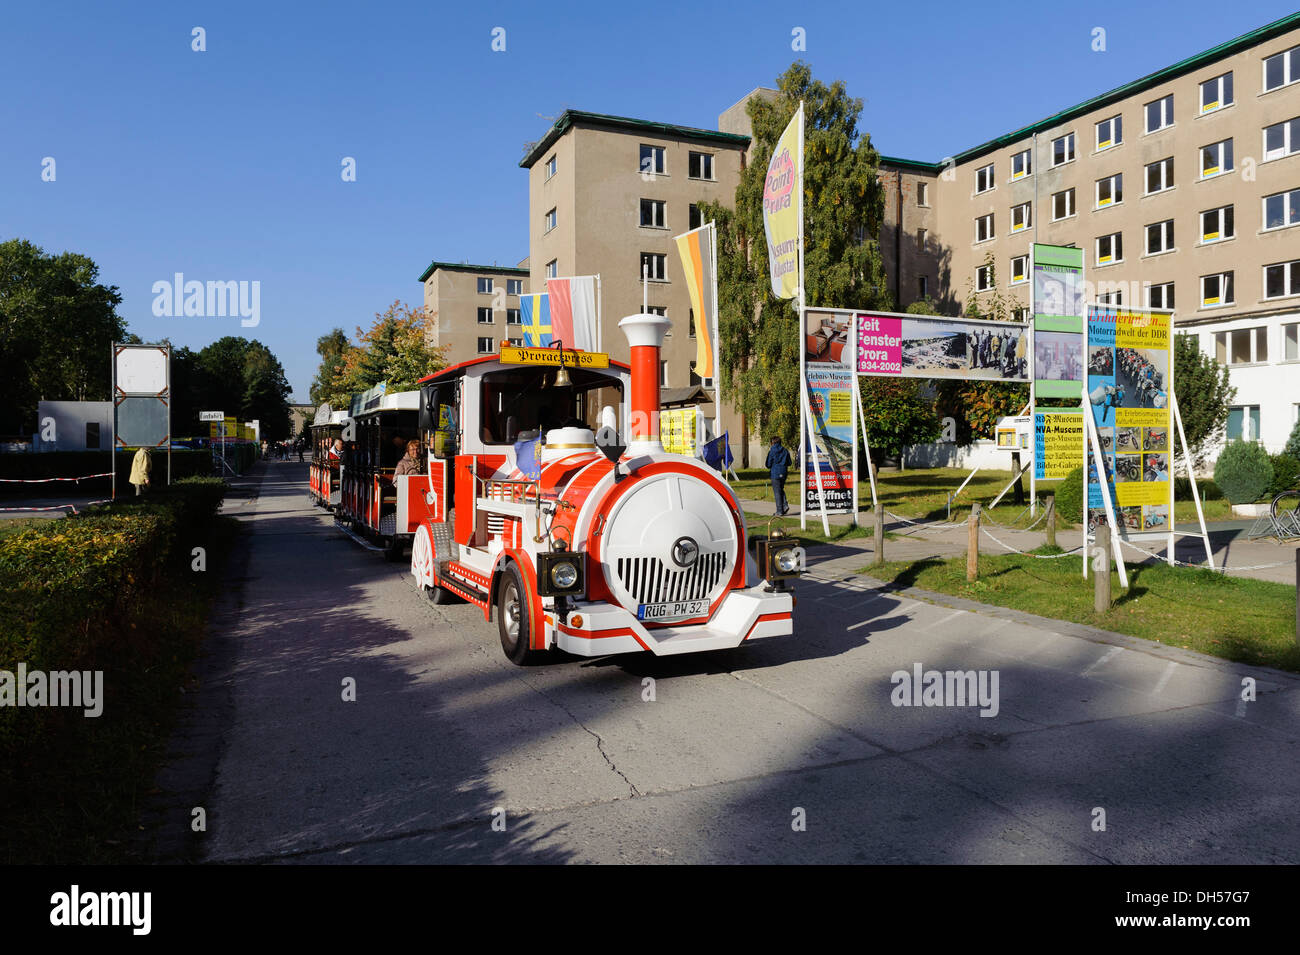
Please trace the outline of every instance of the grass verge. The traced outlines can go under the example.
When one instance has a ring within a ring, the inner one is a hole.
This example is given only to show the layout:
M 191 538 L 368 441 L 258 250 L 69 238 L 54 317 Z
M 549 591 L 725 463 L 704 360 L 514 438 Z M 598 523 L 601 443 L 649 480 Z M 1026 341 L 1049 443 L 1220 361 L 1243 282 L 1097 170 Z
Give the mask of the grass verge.
M 881 566 L 863 567 L 860 572 L 900 587 L 911 586 L 1153 640 L 1241 663 L 1300 672 L 1300 652 L 1295 633 L 1296 589 L 1285 584 L 1225 576 L 1207 569 L 1172 567 L 1162 563 L 1129 567 L 1130 589 L 1125 592 L 1112 572 L 1112 592 L 1116 597 L 1109 612 L 1098 614 L 1093 611 L 1093 582 L 1082 578 L 1078 555 L 1054 560 L 1041 560 L 1016 554 L 980 556 L 978 580 L 967 583 L 965 554 L 953 559 L 887 563 Z M 1035 553 L 1051 553 L 1046 547 Z

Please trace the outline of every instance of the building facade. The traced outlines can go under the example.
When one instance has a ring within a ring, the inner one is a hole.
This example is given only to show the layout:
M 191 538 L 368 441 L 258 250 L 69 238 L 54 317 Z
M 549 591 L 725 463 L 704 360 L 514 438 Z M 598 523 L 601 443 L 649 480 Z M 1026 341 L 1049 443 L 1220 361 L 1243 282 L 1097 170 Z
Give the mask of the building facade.
M 1081 247 L 1093 298 L 1104 303 L 1174 308 L 1176 329 L 1197 336 L 1202 350 L 1229 366 L 1237 394 L 1227 436 L 1260 439 L 1272 452 L 1282 449 L 1300 412 L 1300 14 L 1293 15 L 939 163 L 883 158 L 881 175 L 892 188 L 886 219 L 897 234 L 882 238 L 902 307 L 928 293 L 955 314 L 972 294 L 982 303 L 995 286 L 1023 316 L 1029 305 L 1031 242 Z
M 446 360 L 450 365 L 481 355 L 497 353 L 501 341 L 522 344 L 522 326 L 519 297 L 528 290 L 529 270 L 525 259 L 518 267 L 486 266 L 433 261 L 421 276 L 427 319 L 426 338 L 430 344 L 446 347 Z

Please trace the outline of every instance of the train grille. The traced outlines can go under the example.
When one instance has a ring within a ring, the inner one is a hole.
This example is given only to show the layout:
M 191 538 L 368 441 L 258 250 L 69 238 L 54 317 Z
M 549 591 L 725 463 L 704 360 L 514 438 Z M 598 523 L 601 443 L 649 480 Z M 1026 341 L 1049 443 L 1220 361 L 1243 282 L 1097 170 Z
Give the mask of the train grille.
M 706 553 L 700 555 L 694 565 L 684 570 L 671 569 L 657 557 L 619 558 L 615 570 L 624 589 L 639 604 L 646 604 L 707 599 L 720 582 L 729 562 L 726 553 Z

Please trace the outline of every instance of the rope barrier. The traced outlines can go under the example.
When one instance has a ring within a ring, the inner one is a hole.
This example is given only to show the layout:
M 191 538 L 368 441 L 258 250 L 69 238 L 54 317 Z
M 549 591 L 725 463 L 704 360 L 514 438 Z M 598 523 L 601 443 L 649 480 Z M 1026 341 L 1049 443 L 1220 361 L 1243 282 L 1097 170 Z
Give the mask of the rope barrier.
M 1011 552 L 1037 559 L 1057 559 L 1070 556 L 1081 550 L 1082 546 L 1064 552 L 1060 554 L 1050 555 L 1038 555 L 1025 552 L 1003 542 L 981 525 L 980 529 L 982 533 L 1007 550 Z
M 58 510 L 66 508 L 70 509 L 72 514 L 79 514 L 76 504 L 63 504 L 61 505 L 38 507 L 6 507 L 0 506 L 0 513 L 21 512 L 40 512 Z M 112 503 L 107 499 L 93 501 L 87 502 L 82 506 L 87 508 L 95 505 Z
M 1248 571 L 1268 569 L 1293 565 L 1294 561 L 1282 561 L 1282 562 L 1241 567 L 1229 567 L 1225 566 L 1221 568 L 1223 573 L 1230 571 Z M 1168 562 L 1168 558 L 1148 551 L 1127 540 L 1121 539 L 1121 543 L 1151 558 L 1164 562 Z M 1204 563 L 1192 563 L 1181 561 L 1175 558 L 1174 564 L 1185 567 L 1206 569 Z
M 85 475 L 77 477 L 60 477 L 36 479 L 6 479 L 0 478 L 0 483 L 34 483 L 65 482 L 77 482 L 88 479 L 112 476 L 112 472 L 104 472 L 104 473 Z

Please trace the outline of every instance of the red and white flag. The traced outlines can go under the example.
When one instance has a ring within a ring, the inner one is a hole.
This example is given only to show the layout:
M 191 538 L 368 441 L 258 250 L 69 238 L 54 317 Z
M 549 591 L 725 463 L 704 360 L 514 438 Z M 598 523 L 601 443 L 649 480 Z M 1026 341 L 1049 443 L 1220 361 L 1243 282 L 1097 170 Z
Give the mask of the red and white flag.
M 596 276 L 580 276 L 568 278 L 548 279 L 547 284 L 552 330 L 552 340 L 562 340 L 565 347 L 594 352 L 597 347 Z

